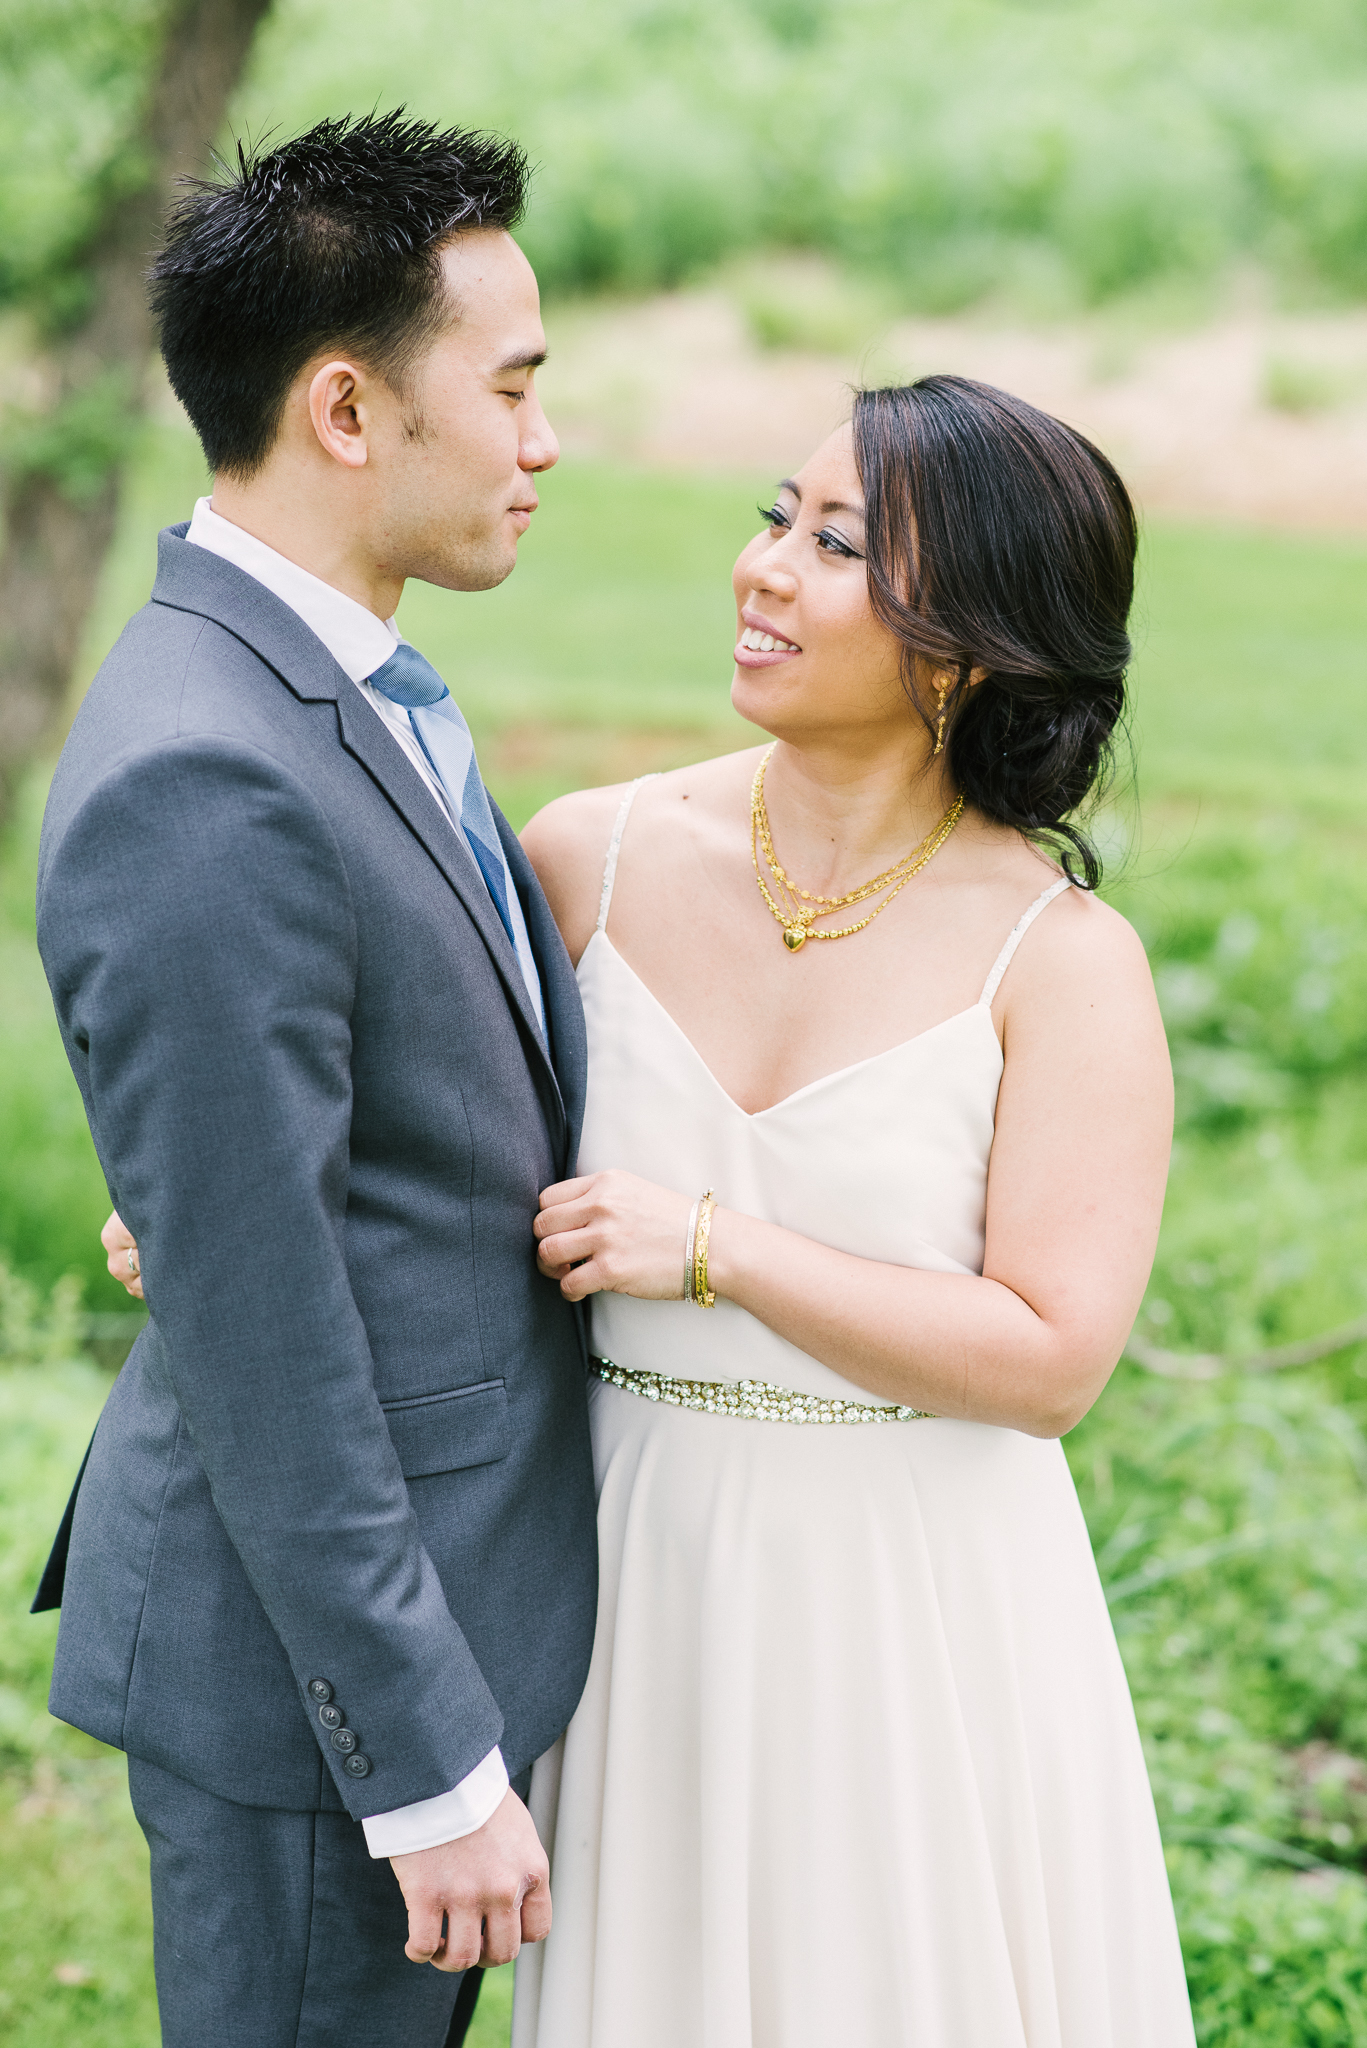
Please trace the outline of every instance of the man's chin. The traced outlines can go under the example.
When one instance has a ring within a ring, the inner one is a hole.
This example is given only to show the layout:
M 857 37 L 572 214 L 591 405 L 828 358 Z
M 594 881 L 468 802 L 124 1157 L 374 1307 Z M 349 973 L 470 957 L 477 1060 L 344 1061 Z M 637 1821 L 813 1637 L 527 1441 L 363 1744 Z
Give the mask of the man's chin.
M 412 566 L 407 572 L 408 576 L 440 588 L 454 591 L 475 592 L 496 588 L 505 581 L 517 565 L 516 538 L 508 542 L 472 551 L 461 549 L 440 551 Z

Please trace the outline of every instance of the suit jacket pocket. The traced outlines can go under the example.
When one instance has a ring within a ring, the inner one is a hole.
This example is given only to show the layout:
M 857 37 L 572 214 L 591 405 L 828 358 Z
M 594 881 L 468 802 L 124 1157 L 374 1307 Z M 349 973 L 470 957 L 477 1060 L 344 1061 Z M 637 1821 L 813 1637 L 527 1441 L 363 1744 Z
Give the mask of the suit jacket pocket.
M 406 1480 L 500 1461 L 509 1450 L 509 1422 L 505 1381 L 496 1379 L 435 1394 L 380 1404 Z

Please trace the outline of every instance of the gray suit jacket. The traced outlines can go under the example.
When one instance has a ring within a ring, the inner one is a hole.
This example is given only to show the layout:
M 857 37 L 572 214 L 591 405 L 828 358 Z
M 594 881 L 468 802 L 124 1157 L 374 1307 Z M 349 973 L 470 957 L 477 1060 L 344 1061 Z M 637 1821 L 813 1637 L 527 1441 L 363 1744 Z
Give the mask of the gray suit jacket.
M 105 661 L 80 711 L 51 788 L 39 863 L 39 945 L 112 1200 L 139 1240 L 151 1319 L 109 1396 L 76 1497 L 63 1594 L 58 1558 L 39 1599 L 63 1606 L 51 1700 L 54 1714 L 228 1799 L 271 1807 L 373 1814 L 446 1792 L 500 1741 L 511 1773 L 530 1762 L 568 1722 L 588 1668 L 596 1598 L 596 1547 L 581 1319 L 536 1272 L 530 1230 L 540 1188 L 573 1170 L 585 1081 L 584 1026 L 571 966 L 516 836 L 498 820 L 544 982 L 551 1057 L 538 1031 L 514 953 L 474 863 L 407 759 L 323 646 L 289 608 L 236 567 L 183 540 L 184 527 L 163 533 L 155 592 Z

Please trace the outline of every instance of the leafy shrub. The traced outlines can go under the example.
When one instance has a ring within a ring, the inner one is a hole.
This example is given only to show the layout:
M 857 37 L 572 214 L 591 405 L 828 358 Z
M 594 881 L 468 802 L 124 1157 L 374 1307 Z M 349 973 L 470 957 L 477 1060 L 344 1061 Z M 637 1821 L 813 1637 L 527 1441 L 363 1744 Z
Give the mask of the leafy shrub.
M 1200 2048 L 1361 2048 L 1367 2041 L 1367 1885 L 1351 1876 L 1313 1872 L 1289 1879 L 1229 1854 L 1211 1858 L 1181 1848 L 1168 1853 Z
M 1113 893 L 1148 945 L 1169 1036 L 1177 1084 L 1177 1132 L 1164 1226 L 1141 1329 L 1148 1340 L 1173 1349 L 1250 1351 L 1336 1327 L 1367 1312 L 1367 1272 L 1361 1260 L 1362 1217 L 1367 1213 L 1367 959 L 1359 936 L 1367 921 L 1367 875 L 1330 840 L 1289 840 L 1215 834 L 1190 846 L 1161 889 L 1132 874 Z
M 1089 0 L 1025 7 L 998 0 L 787 0 L 601 0 L 576 8 L 526 0 L 513 36 L 502 13 L 458 0 L 390 0 L 382 39 L 361 0 L 322 9 L 298 0 L 266 23 L 238 122 L 258 133 L 381 102 L 516 131 L 542 168 L 525 240 L 546 284 L 557 290 L 660 287 L 755 246 L 820 249 L 881 273 L 907 304 L 945 308 L 1011 287 L 1021 268 L 1043 262 L 1055 303 L 1105 299 L 1173 271 L 1200 275 L 1247 255 L 1350 294 L 1367 290 L 1367 28 L 1354 0 L 1231 8 L 1228 0 Z M 154 0 L 6 0 L 0 11 L 0 297 L 36 297 L 55 318 L 81 279 L 70 263 L 101 194 L 137 169 L 127 144 L 165 7 Z
M 45 1299 L 35 1284 L 13 1272 L 4 1259 L 0 1257 L 0 1366 L 66 1363 L 84 1356 L 84 1316 L 82 1312 L 82 1284 L 75 1274 L 59 1280 Z

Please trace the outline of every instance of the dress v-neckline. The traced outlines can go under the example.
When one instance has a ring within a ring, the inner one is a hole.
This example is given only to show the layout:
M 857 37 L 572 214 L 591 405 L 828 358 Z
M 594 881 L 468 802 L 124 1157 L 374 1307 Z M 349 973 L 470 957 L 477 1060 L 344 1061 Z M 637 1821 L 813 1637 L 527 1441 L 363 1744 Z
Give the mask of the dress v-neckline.
M 580 957 L 577 972 L 581 974 L 594 944 L 602 944 L 678 1039 L 716 1092 L 735 1114 L 752 1124 L 796 1103 L 811 1094 L 905 1051 L 953 1026 L 981 1014 L 986 1020 L 992 1044 L 1000 1063 L 1002 1050 L 991 1020 L 990 1004 L 979 1001 L 895 1045 L 816 1078 L 773 1103 L 755 1111 L 746 1111 L 726 1090 L 681 1025 L 609 939 L 605 930 L 599 929 L 594 932 Z

